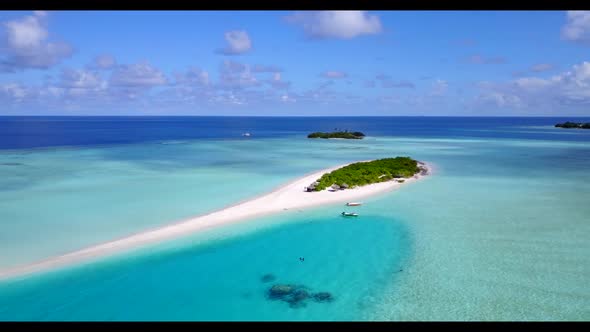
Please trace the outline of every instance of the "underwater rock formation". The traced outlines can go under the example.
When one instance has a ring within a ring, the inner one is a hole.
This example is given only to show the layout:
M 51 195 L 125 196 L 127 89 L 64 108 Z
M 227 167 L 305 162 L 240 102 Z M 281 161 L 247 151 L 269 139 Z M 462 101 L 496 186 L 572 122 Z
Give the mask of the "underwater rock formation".
M 334 300 L 333 296 L 328 292 L 319 292 L 315 294 L 314 293 L 313 297 L 315 301 L 320 302 L 330 302 Z
M 274 275 L 269 273 L 270 274 L 266 274 L 261 277 L 261 282 L 265 282 L 264 283 L 273 281 L 277 278 Z
M 302 285 L 280 284 L 276 284 L 268 289 L 268 298 L 271 300 L 280 300 L 288 303 L 291 308 L 301 308 L 306 306 L 309 299 L 312 299 L 316 302 L 330 302 L 334 300 L 334 298 L 330 292 L 319 292 L 312 294 L 308 291 L 306 287 Z

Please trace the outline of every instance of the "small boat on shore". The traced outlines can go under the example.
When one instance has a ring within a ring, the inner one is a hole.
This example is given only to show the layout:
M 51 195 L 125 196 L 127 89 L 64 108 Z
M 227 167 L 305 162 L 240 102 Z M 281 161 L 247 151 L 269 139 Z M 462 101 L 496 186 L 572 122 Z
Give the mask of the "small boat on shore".
M 357 217 L 358 215 L 357 213 L 347 212 L 342 212 L 342 215 L 348 217 L 348 216 Z
M 362 202 L 350 202 L 346 203 L 346 206 L 358 206 L 362 205 Z

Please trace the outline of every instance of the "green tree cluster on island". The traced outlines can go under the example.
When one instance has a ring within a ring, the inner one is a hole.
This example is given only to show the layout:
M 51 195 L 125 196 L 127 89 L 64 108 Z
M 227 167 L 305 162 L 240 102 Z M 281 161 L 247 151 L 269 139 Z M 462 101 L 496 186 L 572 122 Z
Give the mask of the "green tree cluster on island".
M 323 138 L 325 139 L 332 138 L 357 139 L 361 139 L 366 135 L 361 132 L 336 131 L 338 132 L 316 132 L 312 133 L 307 136 L 309 138 Z
M 555 125 L 555 127 L 566 128 L 575 128 L 586 129 L 590 129 L 590 123 L 580 123 L 570 122 L 566 122 L 564 123 L 559 123 Z
M 341 187 L 346 187 L 361 186 L 369 184 L 388 181 L 394 178 L 406 178 L 412 176 L 420 171 L 417 161 L 407 157 L 397 157 L 395 158 L 388 158 L 365 162 L 357 162 L 325 174 L 318 180 L 315 186 L 315 191 L 321 191 L 335 184 Z

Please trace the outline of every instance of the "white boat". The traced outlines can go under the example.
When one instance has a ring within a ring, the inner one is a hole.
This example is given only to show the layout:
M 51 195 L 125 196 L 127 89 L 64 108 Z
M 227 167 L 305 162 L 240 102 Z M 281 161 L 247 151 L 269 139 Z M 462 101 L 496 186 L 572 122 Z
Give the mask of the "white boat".
M 352 216 L 357 217 L 358 215 L 357 213 L 347 212 L 342 212 L 342 215 L 345 216 Z
M 362 202 L 350 202 L 345 204 L 348 206 L 358 206 L 362 205 Z
M 243 133 L 242 136 L 246 136 L 247 137 L 251 136 L 251 134 L 247 132 L 245 133 Z

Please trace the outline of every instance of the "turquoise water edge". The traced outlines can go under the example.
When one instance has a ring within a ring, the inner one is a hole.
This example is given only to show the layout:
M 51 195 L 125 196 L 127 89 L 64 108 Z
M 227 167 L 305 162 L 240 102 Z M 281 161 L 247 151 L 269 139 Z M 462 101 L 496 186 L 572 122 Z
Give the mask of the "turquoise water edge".
M 282 213 L 232 225 L 106 258 L 0 282 L 0 320 L 206 320 L 573 320 L 590 320 L 590 222 L 590 191 L 587 184 L 590 180 L 590 132 L 563 133 L 547 127 L 514 127 L 509 130 L 545 132 L 548 139 L 370 136 L 360 141 L 306 140 L 304 135 L 249 139 L 180 140 L 96 146 L 0 150 L 0 269 L 25 264 L 208 212 L 263 193 L 310 172 L 352 161 L 407 155 L 434 165 L 433 175 L 392 192 L 368 198 L 354 221 L 340 217 L 344 207 L 335 205 Z M 328 291 L 334 296 L 334 302 L 307 301 L 303 307 L 293 308 L 287 303 L 267 298 L 267 289 L 275 283 L 303 285 L 311 292 Z M 582 135 L 579 140 L 560 140 L 561 136 Z M 269 273 L 277 278 L 267 283 L 260 278 Z

